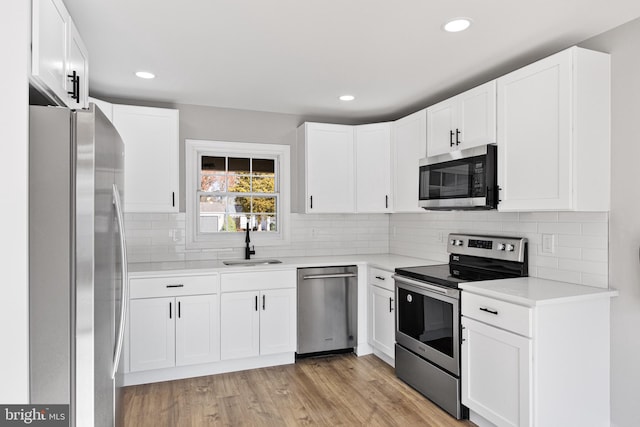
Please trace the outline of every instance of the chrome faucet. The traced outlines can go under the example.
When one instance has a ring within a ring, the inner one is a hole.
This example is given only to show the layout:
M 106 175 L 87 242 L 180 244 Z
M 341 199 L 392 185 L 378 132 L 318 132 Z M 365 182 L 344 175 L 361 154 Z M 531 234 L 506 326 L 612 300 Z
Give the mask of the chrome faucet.
M 251 255 L 255 255 L 255 244 L 251 250 L 250 246 L 250 228 L 248 224 L 247 223 L 246 233 L 245 244 L 246 242 L 245 253 L 245 260 L 249 260 Z

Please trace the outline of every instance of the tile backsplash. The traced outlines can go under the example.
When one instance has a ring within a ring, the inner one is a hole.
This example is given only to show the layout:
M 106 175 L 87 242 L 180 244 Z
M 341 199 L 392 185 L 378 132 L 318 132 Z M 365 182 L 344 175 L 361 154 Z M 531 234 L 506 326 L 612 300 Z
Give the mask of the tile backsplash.
M 290 243 L 285 245 L 256 247 L 258 258 L 275 257 L 389 253 L 389 214 L 323 214 L 314 215 L 290 214 Z M 165 214 L 129 213 L 124 215 L 127 235 L 127 246 L 130 262 L 154 262 L 196 260 L 209 260 L 239 258 L 244 257 L 244 244 L 225 250 L 207 250 L 201 249 L 187 250 L 185 246 L 185 213 Z
M 475 211 L 473 212 L 429 212 L 414 214 L 393 214 L 390 219 L 389 236 L 389 251 L 395 254 L 425 258 L 448 262 L 446 247 L 447 235 L 452 232 L 527 237 L 529 244 L 529 276 L 569 282 L 604 288 L 608 288 L 608 213 L 596 212 L 535 212 L 505 213 L 493 211 Z M 543 238 L 552 244 L 549 252 L 543 248 Z
M 290 214 L 291 238 L 288 245 L 257 247 L 258 257 L 310 256 L 390 253 L 447 262 L 446 241 L 448 233 L 454 232 L 525 237 L 529 240 L 529 275 L 604 288 L 608 287 L 608 214 L 599 212 L 558 212 L 504 213 L 493 211 L 476 211 L 472 212 L 429 212 L 410 214 Z M 242 258 L 244 248 L 240 245 L 225 251 L 196 249 L 188 251 L 185 246 L 185 214 L 152 214 L 130 213 L 125 215 L 130 262 L 146 262 Z M 549 252 L 543 249 L 543 238 L 552 244 Z

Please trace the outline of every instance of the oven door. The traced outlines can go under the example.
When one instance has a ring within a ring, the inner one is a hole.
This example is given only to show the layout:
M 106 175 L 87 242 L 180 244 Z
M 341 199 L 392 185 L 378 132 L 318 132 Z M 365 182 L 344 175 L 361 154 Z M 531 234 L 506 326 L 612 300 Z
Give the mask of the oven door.
M 400 345 L 456 376 L 460 376 L 460 361 L 459 290 L 427 284 L 395 275 L 396 309 L 396 342 Z

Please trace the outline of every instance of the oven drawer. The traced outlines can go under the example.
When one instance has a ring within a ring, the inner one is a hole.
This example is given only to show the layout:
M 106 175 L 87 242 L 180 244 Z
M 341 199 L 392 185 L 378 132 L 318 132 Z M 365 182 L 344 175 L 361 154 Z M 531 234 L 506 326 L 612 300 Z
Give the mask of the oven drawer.
M 461 310 L 462 316 L 474 319 L 527 337 L 532 337 L 532 309 L 527 307 L 463 291 L 461 297 Z
M 368 271 L 368 283 L 394 292 L 394 281 L 392 275 L 395 273 L 384 270 L 376 268 L 371 267 Z

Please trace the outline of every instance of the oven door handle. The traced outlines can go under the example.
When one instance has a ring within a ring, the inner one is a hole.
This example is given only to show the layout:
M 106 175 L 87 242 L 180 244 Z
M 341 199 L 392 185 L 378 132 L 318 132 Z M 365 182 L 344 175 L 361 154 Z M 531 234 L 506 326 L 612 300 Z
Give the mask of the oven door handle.
M 429 284 L 424 282 L 411 280 L 405 277 L 394 274 L 392 277 L 395 281 L 418 287 L 425 288 L 431 291 L 439 293 L 443 295 L 450 296 L 450 292 L 448 292 L 448 289 Z

